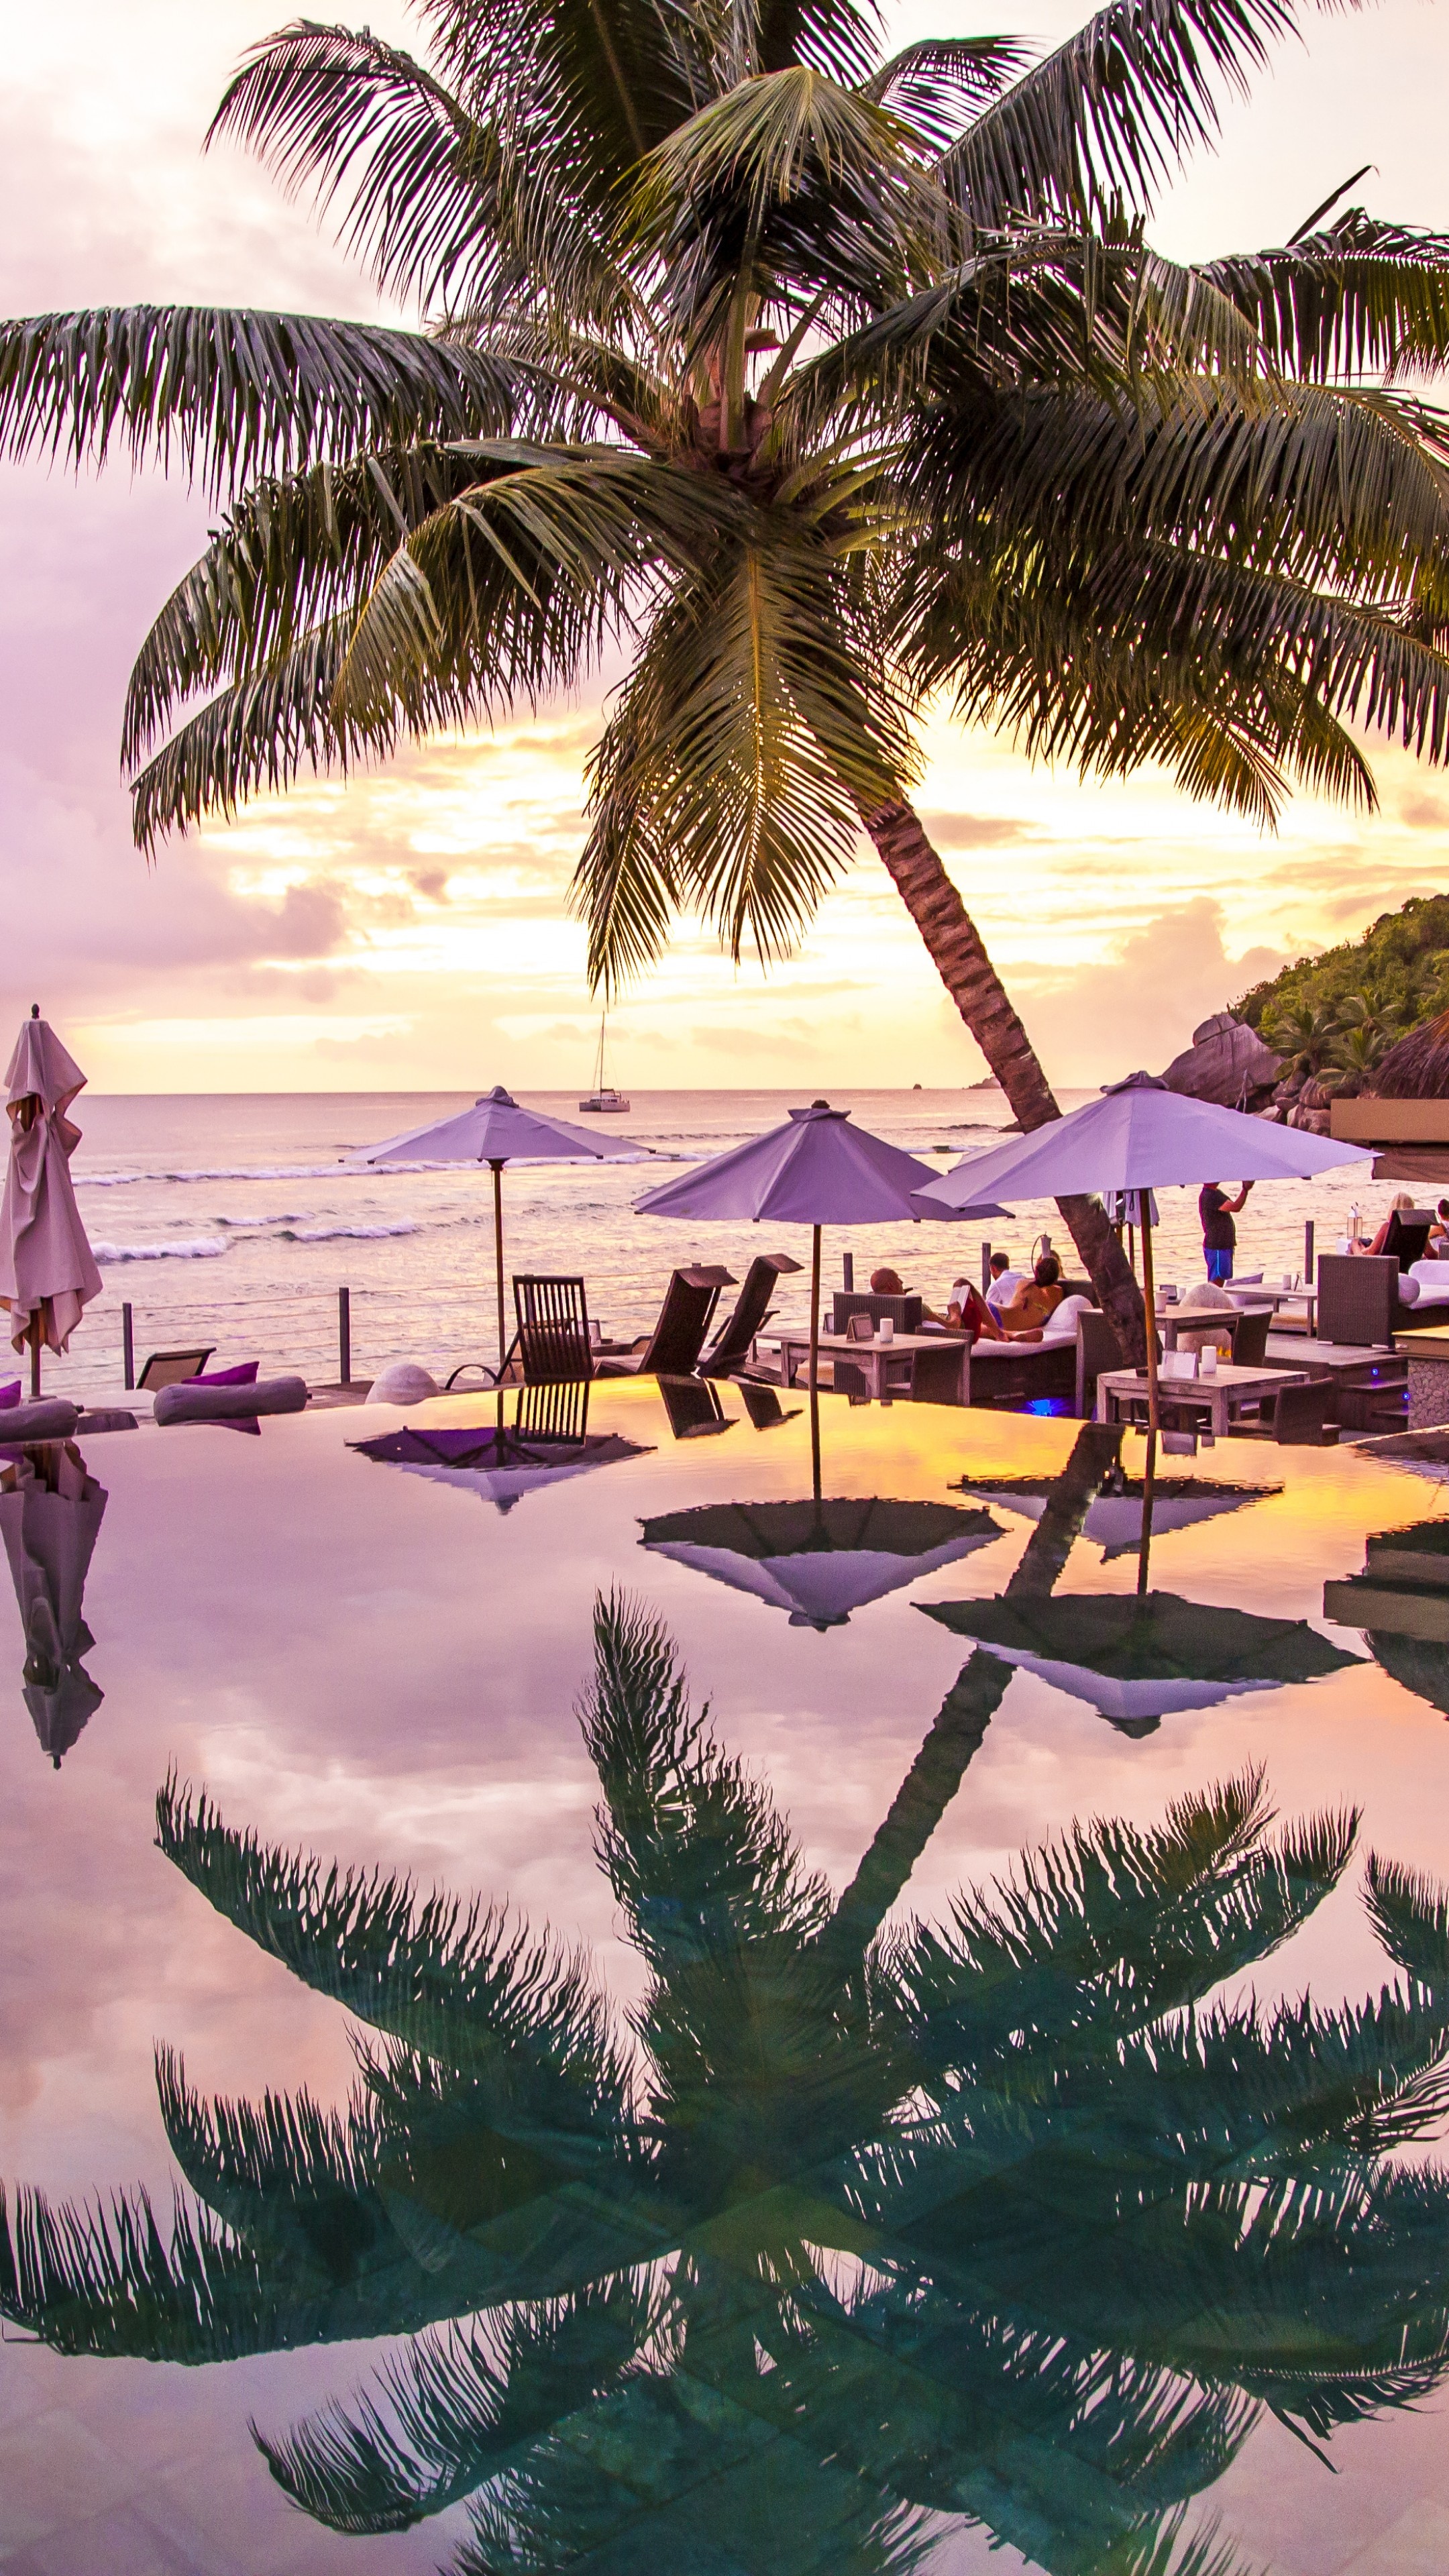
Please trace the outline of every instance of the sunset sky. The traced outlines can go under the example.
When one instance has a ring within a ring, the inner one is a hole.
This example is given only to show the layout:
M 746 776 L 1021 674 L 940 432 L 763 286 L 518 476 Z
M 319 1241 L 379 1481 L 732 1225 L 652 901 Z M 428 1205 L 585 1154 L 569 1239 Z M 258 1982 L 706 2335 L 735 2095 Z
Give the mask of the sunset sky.
M 598 721 L 599 693 L 477 738 L 441 743 L 354 783 L 310 782 L 144 864 L 133 850 L 116 752 L 125 674 L 150 617 L 206 538 L 207 507 L 176 483 L 0 470 L 0 1029 L 38 999 L 100 1088 L 111 1091 L 573 1086 L 590 1068 L 596 1024 L 565 889 L 582 840 L 582 765 Z M 1410 895 L 1449 885 L 1449 783 L 1395 751 L 1378 756 L 1382 811 L 1363 818 L 1299 797 L 1275 838 L 1186 802 L 1160 777 L 1109 790 L 1032 768 L 1007 745 L 942 719 L 930 726 L 920 804 L 1055 1079 L 1083 1083 L 1166 1060 L 1200 1019 L 1280 961 L 1349 934 Z M 13 313 L 122 300 L 242 302 L 371 318 L 379 309 L 365 282 L 256 166 L 228 148 L 201 158 L 199 137 L 239 50 L 271 25 L 264 0 L 129 0 L 125 9 L 78 0 L 68 11 L 11 12 L 0 122 L 0 309 Z M 665 966 L 621 1002 L 611 1024 L 611 1073 L 624 1086 L 967 1082 L 983 1069 L 877 863 L 868 855 L 826 905 L 800 958 L 769 975 L 728 966 L 705 936 L 682 937 Z M 1247 104 L 1229 103 L 1220 153 L 1200 158 L 1157 214 L 1156 239 L 1184 256 L 1282 241 L 1361 162 L 1375 165 L 1355 194 L 1377 212 L 1449 229 L 1442 123 L 1449 17 L 1426 0 L 1391 0 L 1361 13 L 1308 17 Z M 915 1 L 890 13 L 892 36 L 1008 27 L 1058 42 L 1082 12 L 1060 0 L 1008 12 Z M 404 43 L 421 41 L 395 0 L 369 0 L 368 23 Z

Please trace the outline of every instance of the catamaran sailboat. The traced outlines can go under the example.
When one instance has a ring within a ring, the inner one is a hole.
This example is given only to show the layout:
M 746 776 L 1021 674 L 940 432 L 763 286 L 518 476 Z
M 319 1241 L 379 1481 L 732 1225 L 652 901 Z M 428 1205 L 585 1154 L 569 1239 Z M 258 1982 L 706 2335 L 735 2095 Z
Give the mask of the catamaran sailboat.
M 605 1019 L 601 1016 L 600 1030 L 594 1088 L 590 1095 L 579 1100 L 579 1111 L 603 1113 L 621 1113 L 630 1111 L 631 1100 L 604 1082 Z

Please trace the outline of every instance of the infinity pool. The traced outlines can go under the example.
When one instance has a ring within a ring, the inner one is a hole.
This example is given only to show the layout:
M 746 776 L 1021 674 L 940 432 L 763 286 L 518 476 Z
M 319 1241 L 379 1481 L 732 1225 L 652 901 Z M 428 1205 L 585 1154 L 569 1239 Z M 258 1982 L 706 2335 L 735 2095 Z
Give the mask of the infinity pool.
M 499 1460 L 480 1399 L 426 1407 L 418 1444 L 382 1409 L 126 1434 L 0 1459 L 0 1530 L 26 1629 L 0 1583 L 4 1841 L 0 1848 L 1 2564 L 21 2576 L 262 2576 L 265 2570 L 641 2571 L 657 2576 L 947 2576 L 1024 2566 L 1084 2576 L 1417 2576 L 1449 2567 L 1448 1931 L 1443 1910 L 1449 1770 L 1449 1485 L 1354 1452 L 1224 1443 L 1157 1480 L 1146 1599 L 1138 1605 L 1143 1443 L 1056 1420 L 824 1402 L 818 1497 L 805 1412 L 757 1425 L 728 1387 L 724 1426 L 632 1385 L 597 1389 L 584 1449 Z

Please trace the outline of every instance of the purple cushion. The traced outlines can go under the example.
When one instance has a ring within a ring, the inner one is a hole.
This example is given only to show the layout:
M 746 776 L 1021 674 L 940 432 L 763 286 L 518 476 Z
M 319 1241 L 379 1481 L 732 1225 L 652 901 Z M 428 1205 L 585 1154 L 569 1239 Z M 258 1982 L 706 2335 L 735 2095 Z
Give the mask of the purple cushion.
M 222 1370 L 202 1374 L 185 1383 L 204 1386 L 251 1385 L 258 1380 L 259 1361 L 253 1360 Z
M 19 1406 L 21 1399 L 21 1380 L 18 1378 L 13 1381 L 0 1384 L 0 1408 Z

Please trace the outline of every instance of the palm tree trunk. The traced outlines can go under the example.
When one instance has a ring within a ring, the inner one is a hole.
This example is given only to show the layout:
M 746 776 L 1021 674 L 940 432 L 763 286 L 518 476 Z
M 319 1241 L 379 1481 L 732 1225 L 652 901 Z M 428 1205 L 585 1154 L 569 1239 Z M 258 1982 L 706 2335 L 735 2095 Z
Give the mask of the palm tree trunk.
M 978 1646 L 954 1683 L 853 1879 L 839 1900 L 821 1944 L 840 1976 L 852 1974 L 900 1894 L 955 1795 L 1012 1678 L 1013 1667 Z M 1091 1506 L 1121 1457 L 1122 1427 L 1088 1423 L 1080 1427 L 1070 1457 L 1051 1487 L 1044 1510 L 1005 1589 L 1005 1598 L 1048 1597 L 1054 1589 Z
M 1023 1133 L 1062 1115 L 1032 1045 L 954 885 L 911 805 L 902 800 L 867 817 L 865 826 L 964 1021 L 1005 1094 Z M 1098 1200 L 1072 1195 L 1056 1202 L 1129 1365 L 1141 1365 L 1145 1357 L 1145 1312 L 1138 1284 Z

